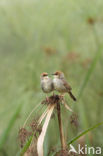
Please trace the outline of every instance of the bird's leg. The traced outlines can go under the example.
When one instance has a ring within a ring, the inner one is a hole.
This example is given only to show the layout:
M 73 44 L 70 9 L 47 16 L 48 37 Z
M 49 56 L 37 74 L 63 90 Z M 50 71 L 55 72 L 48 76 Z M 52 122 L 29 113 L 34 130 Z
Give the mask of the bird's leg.
M 46 94 L 46 101 L 49 102 L 49 98 Z

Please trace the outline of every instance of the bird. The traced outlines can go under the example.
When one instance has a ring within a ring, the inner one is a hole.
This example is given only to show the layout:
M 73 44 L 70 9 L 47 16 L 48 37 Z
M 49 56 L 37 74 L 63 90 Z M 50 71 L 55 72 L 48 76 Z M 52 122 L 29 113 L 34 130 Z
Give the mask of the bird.
M 70 85 L 69 84 L 65 79 L 64 73 L 60 71 L 57 71 L 51 75 L 53 75 L 53 84 L 54 90 L 55 90 L 62 94 L 67 93 L 68 93 L 73 100 L 76 101 L 76 97 L 72 94 L 72 89 Z
M 53 83 L 52 79 L 49 77 L 48 73 L 44 72 L 41 74 L 41 87 L 44 93 L 49 93 L 53 91 L 54 90 Z

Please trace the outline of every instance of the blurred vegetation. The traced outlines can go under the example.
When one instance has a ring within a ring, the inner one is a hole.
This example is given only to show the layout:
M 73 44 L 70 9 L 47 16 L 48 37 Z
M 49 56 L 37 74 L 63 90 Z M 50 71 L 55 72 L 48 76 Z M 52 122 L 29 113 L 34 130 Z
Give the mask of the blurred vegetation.
M 79 132 L 96 124 L 103 121 L 103 80 L 103 56 L 102 52 L 103 48 L 103 0 L 92 0 L 94 1 L 86 0 L 79 0 L 77 1 L 73 0 L 65 1 L 61 0 L 51 1 L 46 0 L 42 1 L 32 0 L 14 0 L 1 0 L 0 3 L 0 137 L 4 139 L 2 143 L 2 148 L 0 154 L 2 156 L 12 156 L 17 154 L 20 148 L 18 138 L 18 133 L 19 129 L 23 124 L 26 118 L 35 105 L 38 105 L 45 97 L 40 88 L 40 74 L 45 71 L 51 73 L 57 70 L 62 70 L 65 74 L 67 79 L 73 88 L 73 92 L 79 99 L 77 103 L 73 103 L 71 99 L 66 96 L 68 103 L 79 116 L 79 126 L 78 130 L 74 130 L 68 125 L 70 116 L 69 112 L 64 113 L 63 120 L 65 120 L 64 124 L 66 124 L 65 131 L 68 137 L 68 141 Z M 51 122 L 47 133 L 44 147 L 46 154 L 53 148 L 60 144 L 58 130 L 57 122 L 54 118 Z M 103 126 L 91 132 L 93 146 L 98 146 L 103 144 Z M 32 117 L 37 116 L 45 109 L 44 106 L 41 111 L 35 112 Z M 51 138 L 51 132 L 55 136 Z

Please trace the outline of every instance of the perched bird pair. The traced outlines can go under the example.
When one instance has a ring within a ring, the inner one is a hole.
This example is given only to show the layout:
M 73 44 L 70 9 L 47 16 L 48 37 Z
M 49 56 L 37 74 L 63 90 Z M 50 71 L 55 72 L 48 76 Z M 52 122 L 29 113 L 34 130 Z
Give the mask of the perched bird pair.
M 64 93 L 68 93 L 73 100 L 76 101 L 76 99 L 74 95 L 73 95 L 71 91 L 72 89 L 71 87 L 65 79 L 64 73 L 60 71 L 56 71 L 53 75 L 52 73 L 53 77 L 53 79 L 50 78 L 48 73 L 42 73 L 41 76 L 41 87 L 43 91 L 43 92 L 48 93 L 49 93 L 55 90 L 58 91 L 58 92 L 63 94 Z

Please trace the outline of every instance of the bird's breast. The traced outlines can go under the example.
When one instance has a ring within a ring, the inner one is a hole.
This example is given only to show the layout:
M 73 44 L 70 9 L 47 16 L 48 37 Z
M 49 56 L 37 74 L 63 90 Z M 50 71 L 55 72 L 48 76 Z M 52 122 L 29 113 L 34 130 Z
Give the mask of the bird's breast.
M 65 88 L 63 84 L 62 80 L 56 78 L 55 77 L 53 81 L 54 89 L 60 92 L 65 92 Z
M 49 93 L 51 90 L 52 92 L 53 87 L 52 89 L 52 81 L 48 79 L 44 79 L 41 83 L 42 89 L 44 92 Z

